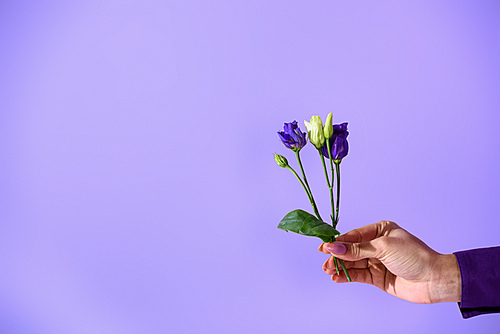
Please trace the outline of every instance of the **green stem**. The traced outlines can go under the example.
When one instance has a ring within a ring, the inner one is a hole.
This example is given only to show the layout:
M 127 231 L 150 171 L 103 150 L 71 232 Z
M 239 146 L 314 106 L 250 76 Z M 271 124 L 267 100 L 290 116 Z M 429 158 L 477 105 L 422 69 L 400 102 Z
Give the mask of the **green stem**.
M 335 160 L 336 169 L 337 179 L 337 194 L 336 213 L 335 221 L 334 223 L 334 227 L 336 227 L 338 223 L 339 215 L 340 194 L 340 183 L 341 185 L 340 178 L 340 166 L 341 160 Z
M 321 150 L 318 150 L 322 159 L 325 175 L 327 179 L 327 183 L 330 191 L 331 209 L 332 213 L 331 212 L 332 225 L 335 226 L 335 210 L 333 189 L 334 183 L 334 170 L 329 138 L 326 138 L 327 150 L 328 153 L 329 151 L 329 158 L 330 162 L 332 179 L 330 184 L 327 174 L 328 176 L 327 170 Z M 332 255 L 334 259 L 335 269 L 336 269 L 336 273 L 339 274 L 338 259 L 334 256 Z
M 301 170 L 302 176 L 303 174 L 304 181 L 306 185 L 310 195 L 313 197 L 311 192 L 310 189 L 303 167 L 301 160 L 299 151 L 295 151 L 296 156 L 298 164 Z
M 335 223 L 334 227 L 336 228 L 336 227 L 338 223 L 339 215 L 340 195 L 340 183 L 341 185 L 340 178 L 340 168 L 341 160 L 334 160 L 336 168 L 337 182 L 337 195 L 336 212 Z M 342 259 L 339 259 L 340 263 L 348 281 L 349 282 L 351 282 L 351 279 L 346 268 L 344 263 Z
M 311 201 L 311 198 L 307 188 L 302 180 L 292 167 L 288 166 L 286 168 L 290 170 L 296 177 L 299 181 L 303 187 L 307 195 L 309 200 Z
M 318 149 L 318 152 L 323 165 L 326 181 L 329 188 L 331 188 L 328 175 L 327 170 L 324 159 L 321 149 Z
M 332 214 L 331 215 L 332 220 L 332 224 L 335 228 L 335 221 L 334 216 L 335 218 L 334 199 L 333 191 L 334 181 L 334 172 L 333 161 L 331 152 L 330 141 L 329 139 L 326 139 L 327 145 L 327 150 L 329 154 L 329 157 L 331 169 L 331 173 L 332 177 L 331 183 L 329 186 L 330 191 L 331 207 Z
M 298 163 L 301 170 L 305 185 L 307 187 L 308 193 L 310 197 L 311 204 L 316 215 L 319 220 L 323 221 L 323 220 L 320 215 L 317 207 L 311 190 L 307 180 L 306 176 L 300 157 L 299 151 L 295 152 Z
M 326 180 L 328 188 L 330 189 L 330 194 L 332 213 L 331 217 L 332 221 L 332 226 L 334 222 L 334 216 L 333 193 L 333 173 L 332 176 L 332 183 L 330 183 L 327 170 L 324 159 L 321 149 L 318 149 L 319 154 L 322 162 Z
M 330 192 L 330 196 L 332 213 L 331 215 L 332 225 L 333 227 L 334 221 L 334 209 L 333 186 L 333 173 L 332 176 L 332 182 L 330 183 L 327 170 L 324 159 L 321 149 L 318 149 L 319 154 L 322 162 L 326 180 L 328 188 L 329 188 Z
M 288 169 L 294 174 L 301 184 L 306 192 L 306 193 L 315 213 L 319 220 L 320 219 L 321 221 L 321 218 L 318 211 L 315 203 L 313 198 L 310 195 L 306 186 L 302 180 L 292 167 L 288 166 L 286 168 Z
M 350 281 L 351 283 L 351 279 L 348 273 L 344 263 L 342 259 L 339 259 L 340 262 L 344 272 L 349 283 Z

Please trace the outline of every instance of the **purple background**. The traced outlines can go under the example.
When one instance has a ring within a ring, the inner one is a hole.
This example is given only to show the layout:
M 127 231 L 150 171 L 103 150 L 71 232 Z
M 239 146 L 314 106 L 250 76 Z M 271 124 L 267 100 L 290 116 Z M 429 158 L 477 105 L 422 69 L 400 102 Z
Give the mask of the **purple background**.
M 345 231 L 384 219 L 396 221 L 441 253 L 500 244 L 499 192 L 500 50 L 500 5 L 498 1 L 141 1 L 3 1 L 0 5 L 0 333 L 298 333 L 435 332 L 441 328 L 453 333 L 494 332 L 500 322 L 498 314 L 462 320 L 456 303 L 420 305 L 402 301 L 366 284 L 334 284 L 321 268 L 327 256 L 316 251 L 320 240 L 285 233 L 275 228 L 281 218 L 291 209 L 310 207 L 295 177 L 275 164 L 273 151 L 293 158 L 275 135 L 285 122 L 333 112 L 335 122 L 349 121 L 351 150 L 343 165 L 343 185 L 340 230 Z M 321 210 L 328 210 L 328 195 L 317 153 L 308 145 L 302 157 Z

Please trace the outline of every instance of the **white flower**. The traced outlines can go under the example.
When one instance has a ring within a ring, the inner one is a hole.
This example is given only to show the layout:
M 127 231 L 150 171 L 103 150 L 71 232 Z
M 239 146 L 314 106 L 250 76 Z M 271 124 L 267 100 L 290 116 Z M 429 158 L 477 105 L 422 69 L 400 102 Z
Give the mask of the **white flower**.
M 310 142 L 318 149 L 320 149 L 323 147 L 325 140 L 323 125 L 320 117 L 318 116 L 312 116 L 311 119 L 310 123 L 306 121 L 304 121 L 305 126 L 308 132 Z

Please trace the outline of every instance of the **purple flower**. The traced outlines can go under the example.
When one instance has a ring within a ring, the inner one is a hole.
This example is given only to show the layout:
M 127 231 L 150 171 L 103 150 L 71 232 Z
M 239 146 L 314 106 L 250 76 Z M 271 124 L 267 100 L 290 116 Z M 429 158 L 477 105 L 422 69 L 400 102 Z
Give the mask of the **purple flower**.
M 340 124 L 333 124 L 333 136 L 329 139 L 330 143 L 330 149 L 334 160 L 340 160 L 344 158 L 348 153 L 348 146 L 347 137 L 349 133 L 347 130 L 348 123 L 347 122 Z M 322 152 L 325 157 L 329 159 L 329 154 L 326 142 L 322 148 Z
M 297 120 L 289 123 L 284 123 L 284 131 L 279 131 L 277 132 L 281 140 L 285 146 L 295 151 L 299 151 L 301 149 L 306 145 L 307 141 L 307 133 L 301 131 L 297 124 Z

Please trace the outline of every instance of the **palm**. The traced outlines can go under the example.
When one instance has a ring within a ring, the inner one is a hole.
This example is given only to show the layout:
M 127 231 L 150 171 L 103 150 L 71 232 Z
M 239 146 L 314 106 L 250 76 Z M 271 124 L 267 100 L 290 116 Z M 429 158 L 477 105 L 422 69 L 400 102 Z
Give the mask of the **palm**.
M 428 296 L 428 287 L 426 282 L 424 283 L 417 281 L 411 281 L 400 276 L 396 276 L 390 271 L 379 260 L 373 259 L 369 259 L 367 268 L 370 276 L 366 277 L 372 281 L 365 282 L 374 285 L 386 292 L 399 298 L 413 302 L 420 303 L 430 303 Z

